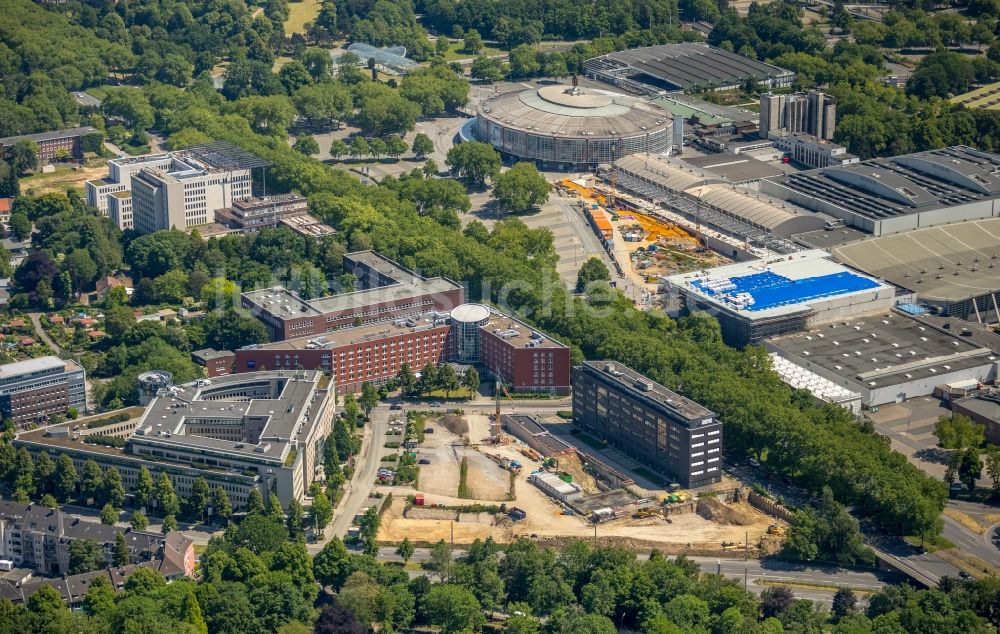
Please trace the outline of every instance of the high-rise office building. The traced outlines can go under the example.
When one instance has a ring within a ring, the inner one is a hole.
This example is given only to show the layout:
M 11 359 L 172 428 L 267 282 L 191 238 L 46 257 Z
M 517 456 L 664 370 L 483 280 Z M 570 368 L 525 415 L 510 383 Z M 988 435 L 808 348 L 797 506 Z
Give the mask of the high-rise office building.
M 823 140 L 832 140 L 835 129 L 836 111 L 836 100 L 824 93 L 817 91 L 807 93 L 782 94 L 762 93 L 760 100 L 760 112 L 759 133 L 762 138 L 770 138 L 784 132 L 809 134 Z

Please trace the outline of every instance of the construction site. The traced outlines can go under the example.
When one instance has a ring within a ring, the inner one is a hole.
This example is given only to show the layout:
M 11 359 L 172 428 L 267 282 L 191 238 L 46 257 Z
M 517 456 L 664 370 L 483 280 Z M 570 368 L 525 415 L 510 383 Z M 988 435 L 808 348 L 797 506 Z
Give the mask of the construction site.
M 656 547 L 667 553 L 721 555 L 728 551 L 746 549 L 753 555 L 773 552 L 779 547 L 785 524 L 748 504 L 746 492 L 731 480 L 723 483 L 726 488 L 696 496 L 693 492 L 643 489 L 626 475 L 603 463 L 597 453 L 577 447 L 546 432 L 544 422 L 533 427 L 525 420 L 520 421 L 534 439 L 530 444 L 518 438 L 525 430 L 512 428 L 506 415 L 502 426 L 494 426 L 494 417 L 486 414 L 429 415 L 420 423 L 424 428 L 423 440 L 415 449 L 421 469 L 415 487 L 382 487 L 393 494 L 393 504 L 383 517 L 378 539 L 383 542 L 397 542 L 405 538 L 430 545 L 441 539 L 463 545 L 488 536 L 501 543 L 522 536 L 553 542 L 568 538 L 597 537 L 604 543 L 636 548 Z
M 623 194 L 615 195 L 610 186 L 593 177 L 577 179 L 564 179 L 556 185 L 562 193 L 577 197 L 580 211 L 609 254 L 621 269 L 619 273 L 628 274 L 654 291 L 661 276 L 716 266 L 729 262 L 729 259 L 707 248 L 697 232 L 665 217 Z

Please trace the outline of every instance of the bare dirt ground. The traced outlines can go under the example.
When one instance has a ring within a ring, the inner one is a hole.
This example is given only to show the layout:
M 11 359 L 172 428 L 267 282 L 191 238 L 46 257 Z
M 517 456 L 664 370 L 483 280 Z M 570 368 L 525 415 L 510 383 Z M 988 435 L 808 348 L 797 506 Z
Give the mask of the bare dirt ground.
M 456 450 L 459 458 L 465 457 L 468 461 L 467 486 L 472 498 L 483 500 L 504 501 L 508 500 L 509 485 L 510 481 L 508 472 L 500 468 L 497 464 L 475 449 L 463 447 Z
M 434 428 L 436 432 L 425 435 L 425 441 L 417 449 L 418 460 L 428 459 L 431 463 L 419 465 L 420 470 L 419 487 L 423 492 L 456 497 L 459 479 L 459 460 L 457 451 L 463 444 L 460 438 L 446 430 L 436 422 L 428 421 L 425 426 Z
M 509 474 L 477 450 L 465 446 L 463 438 L 449 431 L 440 421 L 432 420 L 426 424 L 435 429 L 434 433 L 425 435 L 425 441 L 418 449 L 418 459 L 428 459 L 432 463 L 428 465 L 420 465 L 420 487 L 423 492 L 449 496 L 457 496 L 460 474 L 460 464 L 463 457 L 468 458 L 468 470 L 466 482 L 472 498 L 494 502 L 508 500 Z M 453 426 L 456 431 L 461 431 L 467 427 L 461 424 L 457 427 Z M 466 434 L 470 439 L 477 436 Z
M 407 537 L 412 541 L 433 543 L 441 539 L 450 540 L 453 529 L 455 542 L 462 544 L 490 536 L 500 542 L 507 542 L 520 535 L 555 543 L 564 538 L 593 538 L 594 527 L 582 517 L 564 515 L 555 502 L 527 480 L 528 475 L 542 465 L 525 457 L 519 450 L 522 445 L 513 440 L 507 444 L 495 446 L 480 444 L 479 450 L 520 460 L 524 466 L 515 483 L 515 500 L 507 504 L 523 509 L 527 514 L 526 520 L 511 524 L 490 519 L 486 514 L 463 514 L 460 521 L 445 519 L 416 519 L 428 516 L 424 510 L 408 518 L 402 517 L 405 495 L 399 495 L 390 512 L 385 515 L 379 535 L 380 541 L 395 542 Z M 661 518 L 622 519 L 598 525 L 598 537 L 616 544 L 639 549 L 655 547 L 670 553 L 711 554 L 724 553 L 723 542 L 734 543 L 727 548 L 739 548 L 747 538 L 753 546 L 766 536 L 767 526 L 776 521 L 747 505 L 739 504 L 735 509 L 744 525 L 721 524 L 705 519 L 694 513 L 672 515 L 670 524 Z M 420 490 L 425 493 L 426 504 L 462 505 L 477 502 L 496 504 L 498 498 L 479 498 L 485 478 L 475 475 L 473 456 L 477 456 L 501 475 L 505 486 L 508 475 L 473 447 L 453 449 L 451 443 L 459 440 L 438 425 L 434 434 L 427 435 L 418 455 L 430 457 L 433 450 L 432 465 L 421 466 Z M 460 449 L 470 458 L 468 483 L 477 496 L 474 500 L 457 499 L 459 460 L 456 452 Z M 472 443 L 480 443 L 488 436 L 489 422 L 487 415 L 467 415 Z
M 57 168 L 56 172 L 46 174 L 40 173 L 21 180 L 21 187 L 24 192 L 39 195 L 55 192 L 63 192 L 71 188 L 83 189 L 84 183 L 88 180 L 102 178 L 108 173 L 106 164 L 92 167 L 85 167 L 75 170 L 64 168 Z

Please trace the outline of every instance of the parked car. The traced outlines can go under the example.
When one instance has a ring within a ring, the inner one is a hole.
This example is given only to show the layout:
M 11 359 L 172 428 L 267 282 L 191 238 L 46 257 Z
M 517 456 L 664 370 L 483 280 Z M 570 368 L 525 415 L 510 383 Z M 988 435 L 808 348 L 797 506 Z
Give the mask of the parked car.
M 758 468 L 762 465 L 761 464 L 757 459 L 753 458 L 750 458 L 748 462 L 749 465 L 754 468 Z
M 402 409 L 402 405 L 398 403 L 395 403 L 390 406 L 390 410 L 400 410 Z
M 962 579 L 969 579 L 971 578 L 971 574 L 966 571 L 963 570 L 958 573 L 958 576 Z
M 421 458 L 418 462 L 418 464 L 425 465 L 427 465 L 431 463 L 430 459 L 425 458 Z
M 434 433 L 434 429 L 432 427 L 428 427 L 424 429 L 424 433 L 427 434 Z

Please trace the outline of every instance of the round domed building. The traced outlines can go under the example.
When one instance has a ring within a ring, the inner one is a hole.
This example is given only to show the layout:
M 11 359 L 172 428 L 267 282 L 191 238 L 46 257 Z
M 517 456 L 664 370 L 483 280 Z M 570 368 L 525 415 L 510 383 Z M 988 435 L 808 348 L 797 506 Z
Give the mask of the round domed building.
M 474 131 L 479 140 L 490 143 L 508 159 L 537 161 L 545 167 L 557 169 L 589 169 L 633 153 L 660 153 L 669 149 L 672 139 L 672 114 L 664 108 L 647 100 L 603 90 L 562 85 L 548 85 L 542 87 L 504 93 L 484 100 L 479 104 Z

